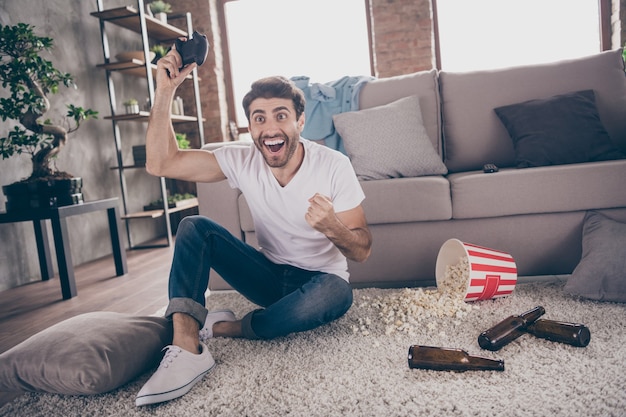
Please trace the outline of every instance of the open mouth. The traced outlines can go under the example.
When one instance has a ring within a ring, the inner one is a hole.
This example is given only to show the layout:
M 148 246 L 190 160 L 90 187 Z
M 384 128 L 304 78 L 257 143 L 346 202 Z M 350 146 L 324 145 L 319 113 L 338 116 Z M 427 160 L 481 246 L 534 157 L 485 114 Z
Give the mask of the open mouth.
M 271 153 L 277 153 L 281 150 L 285 143 L 285 139 L 270 139 L 264 141 L 264 145 L 269 149 Z

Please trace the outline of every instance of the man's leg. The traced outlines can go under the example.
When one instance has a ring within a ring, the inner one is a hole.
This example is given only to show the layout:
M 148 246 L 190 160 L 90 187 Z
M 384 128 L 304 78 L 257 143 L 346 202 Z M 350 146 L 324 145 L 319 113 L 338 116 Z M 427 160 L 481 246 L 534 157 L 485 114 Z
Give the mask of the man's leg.
M 174 256 L 170 273 L 169 288 L 170 301 L 165 317 L 172 317 L 174 330 L 173 344 L 166 347 L 166 352 L 160 366 L 139 392 L 136 401 L 137 406 L 167 401 L 184 395 L 213 367 L 215 363 L 206 346 L 199 339 L 200 323 L 204 324 L 207 314 L 205 306 L 205 293 L 207 289 L 210 268 L 215 267 L 233 274 L 243 274 L 243 276 L 258 276 L 260 263 L 272 264 L 262 254 L 233 236 L 225 229 L 209 219 L 199 216 L 191 216 L 182 220 L 178 228 Z M 256 289 L 261 293 L 259 300 L 265 298 L 272 286 L 254 283 L 246 288 L 249 293 Z M 260 268 L 264 271 L 268 268 Z
M 268 260 L 262 253 L 235 237 L 220 225 L 205 217 L 199 216 L 185 217 L 179 225 L 169 287 L 170 303 L 165 316 L 183 313 L 192 317 L 200 324 L 206 321 L 205 294 L 208 285 L 209 271 L 212 267 L 237 291 L 254 303 L 265 308 L 250 313 L 243 318 L 242 323 L 220 323 L 222 329 L 215 332 L 214 336 L 238 336 L 238 326 L 243 326 L 241 335 L 247 338 L 272 338 L 286 335 L 290 333 L 308 330 L 329 322 L 345 314 L 352 304 L 352 290 L 348 282 L 335 275 L 306 270 L 286 265 L 277 265 Z M 185 333 L 197 347 L 197 329 L 189 327 Z M 175 339 L 182 340 L 182 326 L 177 326 L 174 322 Z
M 205 305 L 205 294 L 208 287 L 209 272 L 212 267 L 235 289 L 251 301 L 260 305 L 267 305 L 280 297 L 282 288 L 277 276 L 282 270 L 280 266 L 275 265 L 256 249 L 235 237 L 220 225 L 205 217 L 199 216 L 190 216 L 183 219 L 178 227 L 176 243 L 169 281 L 169 294 L 170 302 L 165 314 L 167 318 L 177 312 L 185 313 L 193 317 L 200 323 L 204 323 L 207 312 Z
M 249 338 L 273 338 L 301 331 L 309 330 L 336 319 L 348 310 L 352 302 L 352 289 L 346 281 L 334 275 L 308 271 L 272 263 L 260 252 L 236 238 L 215 222 L 200 216 L 192 216 L 184 219 L 179 225 L 169 284 L 170 302 L 165 316 L 172 316 L 174 327 L 174 345 L 169 347 L 159 368 L 138 394 L 137 406 L 169 400 L 183 395 L 212 368 L 214 362 L 203 343 L 198 340 L 199 323 L 206 321 L 205 294 L 208 284 L 209 271 L 213 266 L 234 288 L 251 301 L 266 308 L 253 311 L 245 316 L 240 322 L 218 322 L 211 332 L 216 336 L 243 336 Z M 171 377 L 178 370 L 188 370 L 184 378 Z M 197 358 L 208 354 L 209 358 L 198 364 Z M 197 347 L 201 355 L 192 355 Z M 187 348 L 182 351 L 176 343 L 183 345 Z
M 310 330 L 335 320 L 342 316 L 349 310 L 353 300 L 352 289 L 348 282 L 333 274 L 317 273 L 294 291 L 286 287 L 286 295 L 264 308 L 249 312 L 242 320 L 242 332 L 244 337 L 252 339 L 258 338 L 265 339 L 270 339 L 287 335 L 291 333 Z M 219 329 L 215 329 L 215 336 L 219 335 Z

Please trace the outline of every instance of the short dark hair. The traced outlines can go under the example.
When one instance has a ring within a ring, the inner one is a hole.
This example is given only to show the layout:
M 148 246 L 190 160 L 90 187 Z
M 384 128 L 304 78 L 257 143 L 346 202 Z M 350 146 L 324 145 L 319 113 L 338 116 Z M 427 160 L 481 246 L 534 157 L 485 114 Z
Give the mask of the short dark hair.
M 292 100 L 296 114 L 296 120 L 304 113 L 305 105 L 305 100 L 304 93 L 290 80 L 282 76 L 271 76 L 255 81 L 251 86 L 251 90 L 245 95 L 242 102 L 247 119 L 250 121 L 250 105 L 256 98 L 280 98 Z

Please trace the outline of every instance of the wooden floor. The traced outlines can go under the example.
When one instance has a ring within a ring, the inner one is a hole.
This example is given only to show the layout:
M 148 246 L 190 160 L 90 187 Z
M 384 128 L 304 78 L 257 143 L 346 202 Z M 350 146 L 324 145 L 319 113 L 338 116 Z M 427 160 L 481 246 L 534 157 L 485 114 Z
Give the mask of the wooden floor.
M 173 247 L 127 251 L 128 273 L 117 278 L 112 256 L 74 267 L 78 296 L 63 301 L 58 276 L 48 281 L 36 282 L 0 292 L 0 354 L 36 333 L 58 322 L 83 313 L 95 311 L 110 311 L 138 315 L 152 315 L 167 304 L 167 284 L 173 251 Z M 15 398 L 16 394 L 0 393 L 0 407 Z

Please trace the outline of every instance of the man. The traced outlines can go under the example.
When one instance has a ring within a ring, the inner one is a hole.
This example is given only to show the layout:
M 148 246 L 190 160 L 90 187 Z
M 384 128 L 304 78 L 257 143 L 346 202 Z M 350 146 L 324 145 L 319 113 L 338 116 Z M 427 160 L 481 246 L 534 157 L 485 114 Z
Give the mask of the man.
M 210 219 L 200 216 L 188 216 L 179 224 L 169 282 L 169 304 L 165 315 L 172 319 L 174 332 L 172 345 L 167 346 L 161 365 L 138 393 L 136 401 L 137 406 L 167 401 L 182 396 L 212 368 L 215 363 L 204 342 L 212 337 L 241 337 L 253 339 L 269 339 L 312 329 L 341 317 L 352 305 L 352 291 L 348 281 L 346 257 L 362 263 L 370 254 L 371 238 L 361 204 L 364 195 L 348 159 L 345 155 L 299 137 L 305 123 L 303 94 L 288 78 L 272 77 L 257 81 L 243 101 L 254 146 L 225 146 L 212 152 L 205 150 L 178 150 L 170 115 L 171 103 L 177 88 L 197 64 L 191 64 L 182 69 L 180 54 L 173 50 L 157 62 L 157 87 L 147 134 L 147 171 L 154 175 L 196 182 L 211 182 L 225 179 L 245 195 L 254 219 L 260 250 L 247 245 Z M 210 268 L 214 269 L 236 290 L 260 307 L 237 320 L 231 311 L 208 312 L 204 304 Z

